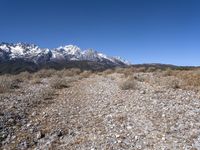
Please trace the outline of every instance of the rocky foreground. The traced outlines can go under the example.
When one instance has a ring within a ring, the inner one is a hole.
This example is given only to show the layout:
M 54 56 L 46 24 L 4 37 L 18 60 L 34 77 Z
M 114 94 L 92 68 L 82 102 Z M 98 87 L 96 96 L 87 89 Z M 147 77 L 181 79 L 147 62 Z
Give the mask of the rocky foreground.
M 61 77 L 57 75 L 46 77 L 41 76 L 34 79 L 27 77 L 27 81 L 14 80 L 19 83 L 8 92 L 3 91 L 0 95 L 0 149 L 33 149 L 38 150 L 53 149 L 74 150 L 72 149 L 91 150 L 95 150 L 108 149 L 112 150 L 127 149 L 154 149 L 158 150 L 163 149 L 200 149 L 200 95 L 197 89 L 185 89 L 181 87 L 177 81 L 182 81 L 171 75 L 161 75 L 161 73 L 149 72 L 130 73 L 128 77 L 122 73 L 117 72 L 107 73 L 86 74 L 71 76 L 62 76 L 62 83 L 54 78 L 61 79 Z M 135 82 L 130 81 L 130 75 Z

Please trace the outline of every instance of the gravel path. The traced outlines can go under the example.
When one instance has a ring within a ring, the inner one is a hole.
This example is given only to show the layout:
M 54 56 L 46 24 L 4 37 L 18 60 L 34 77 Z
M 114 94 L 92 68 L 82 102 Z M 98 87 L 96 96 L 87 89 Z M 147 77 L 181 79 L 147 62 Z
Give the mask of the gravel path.
M 121 79 L 120 74 L 113 74 L 105 77 L 97 75 L 73 82 L 71 87 L 63 89 L 57 91 L 54 103 L 49 104 L 48 107 L 44 107 L 31 112 L 32 113 L 36 113 L 31 115 L 27 118 L 30 120 L 30 126 L 37 126 L 37 130 L 33 134 L 37 141 L 31 149 L 70 149 L 91 150 L 110 149 L 114 150 L 125 149 L 183 149 L 200 149 L 200 106 L 199 97 L 195 92 L 178 89 L 173 89 L 164 87 L 146 82 L 137 81 L 137 89 L 133 90 L 121 90 L 119 87 L 119 83 Z

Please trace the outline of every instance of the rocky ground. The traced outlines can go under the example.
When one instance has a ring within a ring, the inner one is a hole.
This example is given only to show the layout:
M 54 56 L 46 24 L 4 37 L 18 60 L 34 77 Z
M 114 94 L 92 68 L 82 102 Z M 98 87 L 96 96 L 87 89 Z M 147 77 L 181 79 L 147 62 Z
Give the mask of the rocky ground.
M 53 77 L 46 78 L 42 78 L 41 81 L 34 84 L 29 81 L 20 83 L 20 87 L 10 92 L 0 94 L 0 149 L 33 149 L 38 150 L 53 149 L 76 150 L 74 149 L 87 150 L 96 150 L 107 149 L 111 150 L 130 149 L 154 149 L 158 150 L 163 149 L 180 149 L 191 150 L 200 149 L 200 97 L 198 92 L 194 90 L 187 90 L 168 86 L 168 83 L 172 84 L 169 77 L 162 77 L 162 83 L 160 77 L 154 75 L 154 73 L 134 73 L 135 83 L 135 87 L 123 91 L 120 87 L 121 82 L 126 78 L 123 74 L 117 73 L 103 75 L 93 74 L 87 78 L 66 77 L 66 81 L 70 81 L 68 86 L 53 90 L 50 84 Z

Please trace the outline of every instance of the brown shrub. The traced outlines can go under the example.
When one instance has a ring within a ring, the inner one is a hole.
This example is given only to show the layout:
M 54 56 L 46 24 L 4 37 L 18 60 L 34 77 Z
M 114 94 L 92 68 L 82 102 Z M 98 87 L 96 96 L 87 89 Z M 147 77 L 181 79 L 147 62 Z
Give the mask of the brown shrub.
M 120 115 L 114 116 L 114 120 L 117 120 L 115 121 L 119 123 L 122 124 L 127 121 L 127 116 L 123 114 L 118 114 Z
M 104 73 L 103 71 L 102 71 L 96 71 L 93 73 L 100 76 L 105 74 Z
M 32 77 L 31 73 L 30 73 L 26 71 L 25 72 L 21 72 L 20 74 L 14 76 L 14 78 L 20 82 L 23 82 L 31 79 Z
M 19 84 L 19 82 L 12 77 L 14 76 L 0 76 L 0 93 L 3 93 L 8 92 L 12 89 L 19 88 L 18 82 Z
M 133 76 L 129 76 L 128 78 L 120 83 L 120 88 L 123 90 L 136 89 L 137 85 L 137 84 L 134 77 Z
M 154 72 L 158 69 L 155 67 L 148 67 L 146 71 L 147 72 Z
M 55 75 L 61 78 L 64 77 L 70 77 L 78 75 L 81 73 L 81 70 L 77 68 L 74 68 L 70 69 L 65 69 L 58 71 L 55 72 Z
M 50 81 L 50 86 L 55 89 L 69 88 L 67 87 L 69 87 L 69 83 L 68 80 L 64 79 L 66 78 L 61 78 L 55 77 L 51 80 Z
M 181 72 L 176 76 L 179 77 L 181 80 L 182 78 L 183 84 L 183 86 L 185 87 L 189 86 L 187 87 L 200 87 L 200 74 L 199 74 L 195 72 Z
M 164 77 L 168 77 L 175 78 L 175 79 L 170 81 L 169 79 L 167 82 L 168 85 L 172 84 L 171 85 L 171 87 L 185 89 L 196 89 L 200 88 L 200 73 L 197 73 L 199 72 L 194 70 L 192 71 L 178 70 L 174 70 L 168 69 L 162 73 Z
M 50 87 L 48 87 L 41 89 L 37 94 L 37 96 L 35 97 L 30 97 L 29 101 L 28 102 L 30 107 L 32 108 L 36 108 L 41 107 L 41 108 L 47 105 L 54 103 L 56 101 L 53 101 L 54 97 L 55 99 L 56 91 Z
M 179 79 L 170 79 L 172 80 L 167 80 L 166 84 L 167 82 L 167 87 L 170 88 L 177 89 L 181 88 L 181 84 Z
M 126 77 L 132 76 L 135 71 L 134 68 L 125 68 L 123 72 L 123 73 L 125 76 Z
M 135 69 L 135 72 L 146 72 L 146 67 L 139 67 Z
M 34 77 L 37 78 L 45 78 L 53 76 L 56 72 L 56 70 L 52 69 L 43 69 L 41 70 L 37 71 L 39 72 L 34 73 Z
M 34 78 L 30 80 L 30 83 L 33 84 L 41 84 L 42 82 L 41 78 Z
M 103 75 L 108 75 L 113 73 L 115 71 L 111 69 L 106 69 L 108 70 L 103 71 Z
M 55 90 L 54 90 L 51 88 L 46 88 L 42 90 L 41 94 L 41 98 L 45 100 L 53 99 L 55 95 Z
M 77 68 L 74 68 L 70 69 L 64 69 L 63 72 L 63 76 L 69 76 L 70 77 L 78 75 L 81 73 L 81 70 Z
M 168 68 L 163 72 L 163 76 L 171 76 L 175 74 L 175 71 L 170 68 Z
M 117 67 L 116 69 L 115 67 L 115 72 L 118 73 L 123 74 L 124 70 L 124 68 Z
M 135 72 L 135 68 L 131 67 L 127 68 L 116 68 L 115 71 L 117 73 L 124 74 L 126 78 L 127 77 L 130 76 Z
M 87 78 L 91 76 L 92 74 L 92 72 L 90 71 L 83 71 L 80 75 L 81 78 Z

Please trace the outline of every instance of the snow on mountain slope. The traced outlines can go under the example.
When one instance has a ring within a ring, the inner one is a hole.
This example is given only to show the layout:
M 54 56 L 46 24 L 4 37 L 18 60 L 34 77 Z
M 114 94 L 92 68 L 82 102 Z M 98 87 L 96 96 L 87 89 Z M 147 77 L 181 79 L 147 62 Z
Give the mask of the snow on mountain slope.
M 82 58 L 81 49 L 79 47 L 71 45 L 69 45 L 62 47 L 62 46 L 58 48 L 52 50 L 53 58 L 59 60 L 60 58 L 68 60 L 81 60 Z
M 70 55 L 80 55 L 81 53 L 81 49 L 79 47 L 71 45 L 69 45 L 62 47 L 62 46 L 58 48 L 57 47 L 57 51 L 60 51 L 65 52 Z
M 122 65 L 128 65 L 127 61 L 125 61 L 118 57 L 109 57 L 104 54 L 98 52 L 94 50 L 90 49 L 83 51 L 78 47 L 73 45 L 62 46 L 54 49 L 44 49 L 32 44 L 16 43 L 18 44 L 1 43 L 0 46 L 0 61 L 8 61 L 18 59 L 22 59 L 26 61 L 35 62 L 33 63 L 39 64 L 53 61 L 84 61 L 82 60 L 87 61 L 99 62 L 115 66 Z

